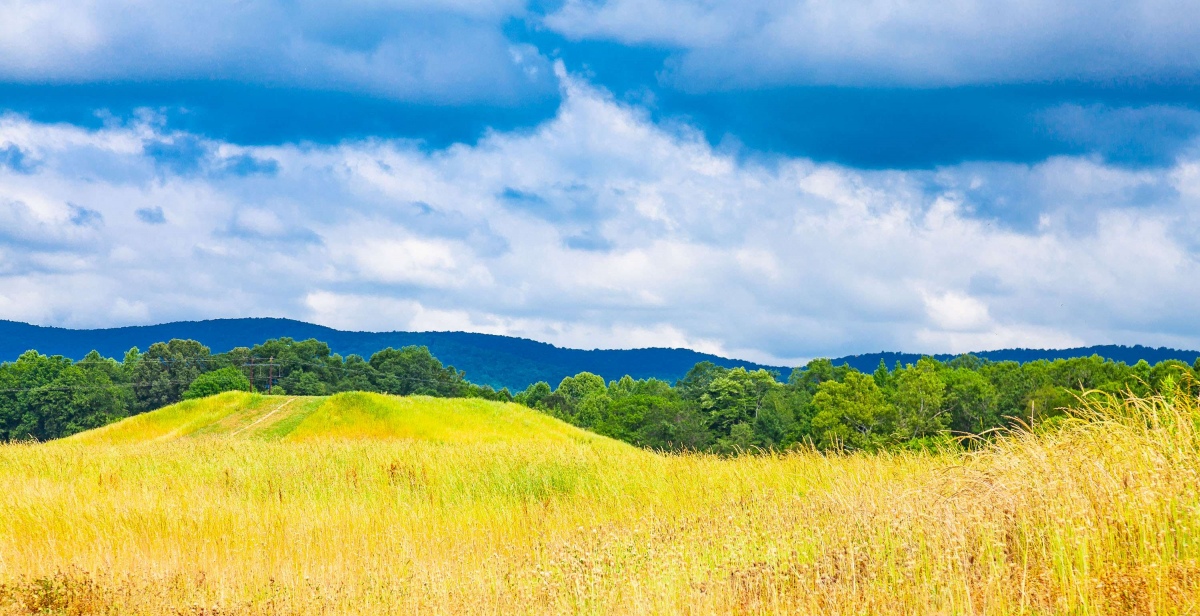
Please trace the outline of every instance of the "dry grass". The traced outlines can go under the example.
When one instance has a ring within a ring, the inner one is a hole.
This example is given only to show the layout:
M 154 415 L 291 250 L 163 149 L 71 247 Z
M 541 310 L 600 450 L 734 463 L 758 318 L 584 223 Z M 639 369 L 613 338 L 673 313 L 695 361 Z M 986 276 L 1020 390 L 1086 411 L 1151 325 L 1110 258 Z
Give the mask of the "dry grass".
M 827 456 L 809 452 L 729 459 L 698 455 L 659 456 L 528 417 L 518 407 L 441 408 L 447 402 L 428 399 L 403 402 L 416 423 L 450 412 L 461 431 L 389 440 L 387 430 L 409 430 L 393 416 L 376 416 L 370 439 L 322 438 L 319 425 L 343 436 L 366 410 L 321 409 L 326 404 L 365 405 L 358 401 L 300 400 L 288 407 L 306 415 L 263 433 L 236 430 L 250 423 L 205 402 L 171 420 L 148 417 L 143 440 L 130 425 L 56 444 L 0 446 L 0 613 L 123 614 L 493 613 L 1132 614 L 1200 612 L 1199 410 L 1193 393 L 1177 392 L 1148 400 L 1093 399 L 1081 413 L 1089 417 L 1049 432 L 1015 434 L 974 453 Z M 228 397 L 222 404 L 263 417 L 279 400 Z

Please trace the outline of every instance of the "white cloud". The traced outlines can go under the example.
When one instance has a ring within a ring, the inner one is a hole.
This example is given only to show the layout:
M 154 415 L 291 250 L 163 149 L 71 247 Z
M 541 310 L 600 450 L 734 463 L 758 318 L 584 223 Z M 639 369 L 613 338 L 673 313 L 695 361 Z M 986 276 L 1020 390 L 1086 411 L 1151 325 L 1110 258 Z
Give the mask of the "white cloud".
M 890 84 L 940 85 L 1037 81 L 1078 78 L 1104 80 L 1116 77 L 1194 77 L 1200 68 L 1196 32 L 1200 24 L 1200 13 L 1188 0 L 1086 1 L 1078 0 L 998 1 L 990 0 L 873 0 L 849 2 L 841 0 L 568 0 L 544 22 L 572 40 L 599 39 L 672 48 L 683 52 L 674 60 L 673 81 L 683 89 L 731 88 L 740 85 L 778 82 L 851 85 Z
M 552 69 L 544 52 L 507 31 L 517 22 L 534 31 L 549 29 L 573 41 L 603 40 L 672 51 L 662 79 L 683 90 L 724 90 L 759 84 L 911 85 L 920 86 L 1041 82 L 1081 79 L 1108 83 L 1127 79 L 1192 83 L 1200 72 L 1200 14 L 1189 0 L 1017 0 L 864 0 L 572 0 L 547 4 L 516 0 L 367 0 L 333 3 L 310 0 L 234 0 L 154 2 L 143 0 L 9 0 L 0 3 L 0 79 L 24 83 L 169 82 L 196 80 L 354 92 L 398 100 L 445 104 L 482 102 L 516 105 L 553 93 Z M 1086 141 L 1109 138 L 1111 130 L 1090 130 L 1073 108 L 1052 113 L 1055 126 Z M 1119 133 L 1132 122 L 1157 122 L 1185 112 L 1167 107 L 1138 119 L 1122 109 L 1105 123 Z M 1195 125 L 1195 117 L 1174 119 Z
M 289 316 L 349 329 L 446 329 L 517 335 L 575 347 L 686 346 L 768 362 L 887 349 L 932 352 L 1116 342 L 1200 347 L 1192 317 L 1200 306 L 1195 228 L 1200 228 L 1200 162 L 1190 157 L 1164 170 L 1122 170 L 1088 158 L 1058 158 L 1036 165 L 971 163 L 928 171 L 861 171 L 799 159 L 744 161 L 714 150 L 692 128 L 665 128 L 574 77 L 563 76 L 565 96 L 559 115 L 530 131 L 490 134 L 473 146 L 459 145 L 431 152 L 404 141 L 371 140 L 334 145 L 247 147 L 173 133 L 155 122 L 93 130 L 7 117 L 0 121 L 0 143 L 14 143 L 40 162 L 32 171 L 0 168 L 0 317 L 67 326 L 99 326 L 225 316 Z M 247 155 L 276 162 L 274 173 L 245 175 L 166 169 L 146 153 L 143 143 L 192 139 L 217 158 Z M 1002 224 L 988 212 L 1013 202 L 1046 220 L 1037 228 Z M 85 225 L 71 223 L 71 205 L 96 213 Z M 162 222 L 137 213 L 160 208 Z
M 987 305 L 979 300 L 964 294 L 956 292 L 947 292 L 937 295 L 925 293 L 924 298 L 927 312 L 932 325 L 936 330 L 956 332 L 961 331 L 977 331 L 985 328 L 992 323 Z
M 491 277 L 486 268 L 463 262 L 471 259 L 471 248 L 442 240 L 430 240 L 418 238 L 386 239 L 347 236 L 342 238 L 343 246 L 334 246 L 332 251 L 335 261 L 345 264 L 341 274 L 362 281 L 395 284 L 408 284 L 431 288 L 471 288 L 481 290 L 490 286 Z M 359 229 L 360 233 L 370 233 L 365 229 Z
M 139 0 L 104 0 L 87 2 L 11 0 L 0 4 L 0 78 L 28 82 L 93 82 L 110 80 L 191 79 L 222 79 L 261 84 L 351 91 L 404 100 L 517 102 L 553 86 L 545 59 L 529 48 L 509 42 L 501 30 L 505 20 L 524 15 L 523 3 L 515 0 L 437 2 L 421 0 L 394 2 L 364 1 L 336 3 L 310 1 L 250 0 L 187 1 L 162 3 Z

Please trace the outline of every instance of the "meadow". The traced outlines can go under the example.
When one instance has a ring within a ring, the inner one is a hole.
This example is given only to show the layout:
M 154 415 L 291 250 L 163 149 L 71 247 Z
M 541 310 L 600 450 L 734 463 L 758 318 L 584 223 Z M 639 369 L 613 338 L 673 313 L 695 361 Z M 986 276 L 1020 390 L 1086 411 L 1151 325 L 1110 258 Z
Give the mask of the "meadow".
M 975 449 L 873 454 L 833 454 L 804 450 L 759 455 L 657 454 L 587 432 L 520 405 L 480 400 L 353 394 L 308 398 L 232 393 L 185 402 L 56 442 L 0 445 L 0 614 L 682 613 L 927 614 L 1186 614 L 1200 612 L 1200 412 L 1194 392 L 1174 387 L 1155 397 L 1087 396 L 1066 422 L 1007 433 Z

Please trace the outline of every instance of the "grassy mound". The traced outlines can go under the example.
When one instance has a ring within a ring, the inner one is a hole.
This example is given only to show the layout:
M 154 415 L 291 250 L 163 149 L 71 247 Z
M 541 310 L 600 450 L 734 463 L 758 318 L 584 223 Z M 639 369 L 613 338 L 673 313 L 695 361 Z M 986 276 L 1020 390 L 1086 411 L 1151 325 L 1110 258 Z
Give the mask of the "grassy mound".
M 519 405 L 475 399 L 448 399 L 419 396 L 401 397 L 370 393 L 343 393 L 327 397 L 269 396 L 239 392 L 228 392 L 204 399 L 187 401 L 70 437 L 65 441 L 83 444 L 110 445 L 203 438 L 214 439 L 305 440 L 328 438 L 357 439 L 409 439 L 447 443 L 511 442 L 533 441 L 549 443 L 610 441 Z

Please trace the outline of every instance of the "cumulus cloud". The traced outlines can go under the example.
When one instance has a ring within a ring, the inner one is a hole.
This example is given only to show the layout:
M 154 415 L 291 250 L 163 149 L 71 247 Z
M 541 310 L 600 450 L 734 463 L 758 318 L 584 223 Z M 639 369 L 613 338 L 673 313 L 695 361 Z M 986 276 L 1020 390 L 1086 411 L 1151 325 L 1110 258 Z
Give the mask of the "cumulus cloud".
M 123 121 L 135 106 L 156 107 L 192 132 L 255 144 L 404 136 L 440 148 L 457 141 L 473 142 L 488 130 L 531 129 L 553 115 L 558 99 L 550 58 L 559 58 L 622 95 L 648 103 L 659 117 L 683 117 L 708 132 L 710 139 L 735 141 L 751 148 L 855 166 L 917 168 L 968 160 L 1036 161 L 1059 154 L 1097 154 L 1122 165 L 1168 166 L 1200 133 L 1194 89 L 1200 74 L 1199 13 L 1183 0 L 996 2 L 991 0 L 838 2 L 830 0 L 561 0 L 549 3 L 524 0 L 358 0 L 333 4 L 311 0 L 232 0 L 149 3 L 139 0 L 11 0 L 0 3 L 0 85 L 7 105 L 45 120 L 89 121 L 98 110 L 111 121 Z M 143 146 L 170 172 L 270 175 L 278 169 L 272 159 L 239 155 L 216 159 L 188 135 L 147 135 Z M 509 204 L 567 218 L 590 208 L 587 191 L 565 184 L 528 199 L 509 199 Z M 0 148 L 0 167 L 28 170 L 40 162 L 21 149 Z M 598 230 L 581 225 L 572 236 L 574 246 L 608 247 Z
M 612 41 L 634 47 L 673 51 L 664 79 L 685 90 L 729 89 L 748 84 L 916 85 L 927 86 L 1085 79 L 1095 81 L 1131 78 L 1193 82 L 1200 72 L 1199 14 L 1187 0 L 1085 1 L 1069 0 L 998 2 L 992 0 L 843 2 L 835 0 L 568 0 L 548 4 L 516 0 L 398 1 L 359 0 L 341 3 L 271 0 L 151 3 L 135 0 L 86 2 L 15 0 L 0 4 L 0 79 L 29 83 L 76 83 L 121 80 L 211 80 L 357 92 L 405 101 L 519 103 L 554 86 L 545 50 L 521 41 L 519 24 L 532 31 L 546 29 L 573 41 Z
M 1164 168 L 1130 169 L 1090 157 L 1058 157 L 1036 164 L 965 163 L 926 171 L 864 171 L 798 158 L 741 158 L 711 147 L 702 133 L 682 123 L 668 127 L 559 68 L 564 101 L 555 117 L 531 130 L 491 133 L 475 144 L 431 150 L 400 140 L 373 139 L 335 144 L 248 147 L 178 132 L 152 121 L 91 130 L 10 116 L 0 121 L 0 140 L 40 162 L 33 170 L 0 169 L 0 316 L 54 325 L 99 326 L 221 316 L 289 316 L 349 329 L 440 329 L 510 334 L 579 347 L 683 346 L 775 363 L 883 349 L 938 352 L 1005 346 L 1049 346 L 1115 342 L 1200 347 L 1191 319 L 1200 306 L 1197 227 L 1200 222 L 1200 157 L 1185 156 Z M 201 154 L 197 167 L 165 165 L 147 143 L 185 143 Z M 270 173 L 215 173 L 240 156 L 272 163 Z M 995 214 L 1007 208 L 1025 211 L 1030 224 L 1010 225 Z
M 369 0 L 333 4 L 312 1 L 290 2 L 275 0 L 150 3 L 134 0 L 87 2 L 17 0 L 0 4 L 0 80 L 34 83 L 83 83 L 119 80 L 225 80 L 265 85 L 359 92 L 391 99 L 413 101 L 518 103 L 554 85 L 546 60 L 535 49 L 509 41 L 502 32 L 503 23 L 524 13 L 523 3 L 512 0 L 485 0 L 376 2 Z
M 632 45 L 662 46 L 679 51 L 669 76 L 681 88 L 731 88 L 746 84 L 791 83 L 850 85 L 914 85 L 923 86 L 1040 81 L 1066 79 L 1109 80 L 1115 78 L 1194 79 L 1200 70 L 1196 31 L 1200 24 L 1200 15 L 1187 0 L 1138 0 L 1133 2 L 1064 0 L 999 2 L 993 0 L 919 1 L 760 0 L 568 0 L 544 20 L 547 26 L 574 40 L 610 40 Z

